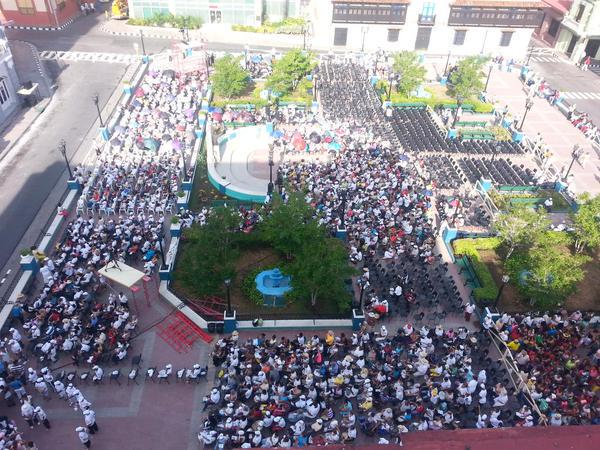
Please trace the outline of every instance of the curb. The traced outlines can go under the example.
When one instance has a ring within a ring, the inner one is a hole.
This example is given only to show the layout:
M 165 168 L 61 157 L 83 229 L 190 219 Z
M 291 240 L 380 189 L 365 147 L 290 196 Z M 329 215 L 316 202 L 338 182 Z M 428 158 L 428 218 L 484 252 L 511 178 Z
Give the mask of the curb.
M 140 37 L 139 32 L 129 31 L 115 31 L 111 30 L 107 24 L 103 24 L 101 27 L 101 31 L 108 34 L 116 36 Z M 175 39 L 179 36 L 175 34 L 145 34 L 144 32 L 143 36 L 148 38 L 161 39 Z
M 10 29 L 20 30 L 39 31 L 59 31 L 63 30 L 73 23 L 78 16 L 80 15 L 72 17 L 59 27 L 46 27 L 30 26 L 10 25 L 6 25 L 5 28 Z

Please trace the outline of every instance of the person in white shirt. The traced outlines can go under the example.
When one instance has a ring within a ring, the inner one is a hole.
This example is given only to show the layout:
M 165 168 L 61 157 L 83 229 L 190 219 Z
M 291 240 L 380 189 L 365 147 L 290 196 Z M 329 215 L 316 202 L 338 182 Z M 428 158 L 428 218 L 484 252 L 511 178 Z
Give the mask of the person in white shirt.
M 84 420 L 87 427 L 88 431 L 90 434 L 94 434 L 99 431 L 99 429 L 96 422 L 96 415 L 94 411 L 88 406 L 86 406 L 83 410 Z
M 82 444 L 85 448 L 90 448 L 91 444 L 90 436 L 89 435 L 85 428 L 80 426 L 75 429 Z

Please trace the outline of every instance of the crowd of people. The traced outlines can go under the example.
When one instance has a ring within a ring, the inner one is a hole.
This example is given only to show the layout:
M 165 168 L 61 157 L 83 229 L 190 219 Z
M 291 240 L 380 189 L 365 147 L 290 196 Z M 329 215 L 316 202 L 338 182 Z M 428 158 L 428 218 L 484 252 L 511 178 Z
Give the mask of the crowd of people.
M 374 438 L 380 443 L 402 443 L 402 434 L 409 431 L 451 429 L 462 427 L 498 427 L 512 423 L 511 406 L 508 387 L 504 383 L 500 372 L 481 349 L 486 343 L 486 333 L 469 333 L 465 328 L 445 329 L 441 326 L 417 329 L 407 324 L 396 333 L 390 332 L 383 325 L 377 333 L 363 331 L 349 335 L 330 331 L 324 336 L 317 334 L 310 336 L 299 333 L 291 338 L 262 335 L 242 342 L 236 333 L 217 342 L 212 357 L 217 373 L 217 383 L 203 401 L 209 414 L 198 437 L 206 445 L 242 447 L 283 447 L 350 443 L 356 439 L 359 432 Z
M 600 399 L 597 394 L 600 387 L 599 367 L 600 361 L 600 347 L 599 342 L 600 316 L 589 313 L 559 311 L 554 314 L 532 314 L 512 316 L 504 314 L 494 322 L 489 317 L 483 324 L 484 328 L 491 330 L 512 352 L 519 370 L 527 376 L 527 387 L 523 387 L 523 395 L 527 394 L 535 401 L 546 422 L 554 426 L 569 425 L 600 424 Z

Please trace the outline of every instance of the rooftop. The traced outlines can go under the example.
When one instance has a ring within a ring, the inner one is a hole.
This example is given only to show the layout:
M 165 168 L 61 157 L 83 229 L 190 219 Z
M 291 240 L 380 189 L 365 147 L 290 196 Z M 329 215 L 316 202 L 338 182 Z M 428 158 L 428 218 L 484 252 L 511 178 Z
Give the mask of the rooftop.
M 452 5 L 457 6 L 489 7 L 519 8 L 541 8 L 545 7 L 544 2 L 537 0 L 455 0 Z

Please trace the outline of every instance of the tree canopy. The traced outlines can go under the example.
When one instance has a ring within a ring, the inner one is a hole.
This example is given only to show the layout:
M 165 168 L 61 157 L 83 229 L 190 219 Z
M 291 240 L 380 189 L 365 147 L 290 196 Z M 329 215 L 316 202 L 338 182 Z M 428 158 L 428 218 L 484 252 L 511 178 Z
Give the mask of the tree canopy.
M 600 194 L 592 198 L 587 194 L 580 199 L 581 201 L 578 211 L 572 215 L 573 226 L 575 237 L 575 250 L 579 253 L 586 249 L 594 250 L 600 246 Z
M 459 61 L 455 70 L 451 73 L 449 87 L 451 94 L 456 98 L 459 105 L 468 99 L 479 94 L 483 90 L 484 86 L 482 79 L 484 75 L 482 71 L 483 66 L 488 58 L 477 56 L 470 56 Z
M 555 306 L 563 301 L 576 290 L 577 285 L 585 276 L 583 265 L 592 259 L 584 255 L 572 254 L 569 248 L 572 240 L 567 233 L 561 232 L 547 231 L 541 234 L 530 249 L 517 251 L 507 262 L 506 267 L 521 293 L 529 299 L 532 305 L 541 306 Z
M 500 214 L 494 223 L 493 228 L 507 249 L 507 257 L 508 259 L 516 248 L 524 248 L 533 245 L 539 235 L 549 228 L 550 222 L 545 212 L 539 211 L 524 207 L 514 207 Z
M 393 65 L 393 70 L 398 76 L 396 88 L 398 92 L 407 97 L 421 85 L 425 79 L 426 72 L 426 68 L 418 63 L 418 54 L 413 51 L 402 51 L 393 55 L 394 60 Z
M 226 55 L 216 60 L 214 66 L 214 71 L 210 78 L 215 93 L 220 96 L 228 99 L 239 96 L 245 91 L 250 80 L 250 75 L 241 65 L 241 57 L 235 57 L 227 53 Z
M 267 78 L 266 87 L 280 94 L 288 94 L 295 90 L 302 79 L 311 72 L 315 65 L 314 59 L 312 54 L 298 49 L 295 49 L 288 52 L 279 60 L 274 63 L 272 74 Z

